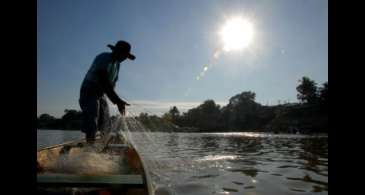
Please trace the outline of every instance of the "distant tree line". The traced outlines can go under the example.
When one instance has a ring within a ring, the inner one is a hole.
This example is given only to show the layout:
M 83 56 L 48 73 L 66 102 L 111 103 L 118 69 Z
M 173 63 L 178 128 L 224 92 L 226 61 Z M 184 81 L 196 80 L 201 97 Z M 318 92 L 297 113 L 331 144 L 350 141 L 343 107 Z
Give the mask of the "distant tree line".
M 265 106 L 255 101 L 256 95 L 253 91 L 245 91 L 230 98 L 228 104 L 222 107 L 214 102 L 214 100 L 206 100 L 200 105 L 181 114 L 177 107 L 173 106 L 169 111 L 162 116 L 162 120 L 170 122 L 179 126 L 182 131 L 214 132 L 221 131 L 259 131 L 282 132 L 290 133 L 293 132 L 310 133 L 319 132 L 328 132 L 328 82 L 323 83 L 321 87 L 318 87 L 316 82 L 307 77 L 303 77 L 296 88 L 297 92 L 298 103 L 287 103 L 269 106 Z M 143 121 L 147 121 L 148 115 L 142 112 Z M 150 116 L 155 118 L 158 116 Z
M 245 91 L 230 98 L 228 104 L 222 107 L 214 102 L 214 100 L 208 99 L 198 106 L 187 111 L 181 114 L 178 108 L 174 106 L 166 113 L 160 116 L 143 113 L 136 117 L 143 125 L 152 131 L 175 131 L 198 132 L 240 131 L 259 131 L 282 132 L 290 133 L 298 131 L 302 133 L 328 132 L 328 82 L 323 83 L 319 88 L 316 82 L 307 77 L 303 77 L 296 88 L 298 103 L 287 103 L 275 105 L 262 105 L 255 100 L 256 94 L 251 91 Z M 81 111 L 66 109 L 64 115 L 59 119 L 47 114 L 43 114 L 38 117 L 38 129 L 58 129 L 77 130 L 81 129 Z M 116 118 L 112 116 L 112 120 Z
M 48 114 L 42 114 L 38 117 L 37 122 L 37 128 L 40 129 L 52 129 L 73 130 L 80 130 L 81 128 L 81 111 L 79 111 L 71 109 L 67 109 L 63 111 L 65 114 L 60 118 L 56 118 Z

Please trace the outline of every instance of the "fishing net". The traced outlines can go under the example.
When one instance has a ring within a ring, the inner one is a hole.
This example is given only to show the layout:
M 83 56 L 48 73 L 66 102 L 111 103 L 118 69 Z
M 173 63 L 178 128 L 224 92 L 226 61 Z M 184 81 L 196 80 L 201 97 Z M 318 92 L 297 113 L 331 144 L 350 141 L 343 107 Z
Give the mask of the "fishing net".
M 156 194 L 179 194 L 174 191 L 176 185 L 181 184 L 182 179 L 195 174 L 190 172 L 197 172 L 198 166 L 190 159 L 179 156 L 173 147 L 169 147 L 160 142 L 166 134 L 174 135 L 179 127 L 172 123 L 145 110 L 145 113 L 150 113 L 149 117 L 144 118 L 135 114 L 132 110 L 127 112 L 126 116 L 119 115 L 112 118 L 110 129 L 103 133 L 102 142 L 96 144 L 92 147 L 74 147 L 69 151 L 64 154 L 51 156 L 49 151 L 46 156 L 37 159 L 43 159 L 42 165 L 46 172 L 53 173 L 84 175 L 102 175 L 125 174 L 131 173 L 128 168 L 128 156 L 124 156 L 119 153 L 114 154 L 104 149 L 116 139 L 120 139 L 133 146 L 141 159 L 148 182 L 151 191 L 157 191 Z M 54 152 L 59 154 L 60 150 Z
M 152 186 L 153 190 L 158 194 L 182 194 L 175 191 L 177 185 L 181 184 L 185 176 L 187 177 L 196 174 L 192 173 L 198 171 L 199 167 L 193 160 L 184 158 L 179 156 L 174 156 L 176 148 L 168 147 L 159 143 L 163 135 L 167 133 L 173 135 L 179 127 L 174 124 L 170 121 L 167 121 L 160 117 L 154 117 L 153 114 L 149 117 L 143 119 L 132 111 L 128 111 L 126 116 L 119 116 L 112 121 L 113 131 L 123 135 L 126 139 L 137 151 L 141 158 L 146 174 L 148 174 L 147 178 Z M 144 110 L 148 113 L 152 113 L 151 112 Z

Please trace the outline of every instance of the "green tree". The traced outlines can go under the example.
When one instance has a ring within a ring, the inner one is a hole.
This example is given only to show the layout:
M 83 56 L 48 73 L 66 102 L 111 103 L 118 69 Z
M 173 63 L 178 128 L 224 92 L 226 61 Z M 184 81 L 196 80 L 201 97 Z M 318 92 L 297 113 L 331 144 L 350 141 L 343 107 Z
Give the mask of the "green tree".
M 50 128 L 53 124 L 55 120 L 55 117 L 52 116 L 46 113 L 45 113 L 43 114 L 42 114 L 38 117 L 37 122 L 37 128 L 43 129 L 46 128 Z
M 145 113 L 141 112 L 138 118 L 139 121 L 146 127 L 150 129 L 152 128 L 151 122 L 150 119 L 150 115 L 149 117 L 148 113 Z
M 252 130 L 258 128 L 259 124 L 259 114 L 261 105 L 255 102 L 256 93 L 249 91 L 245 91 L 230 98 L 228 105 L 222 109 L 223 116 L 223 120 L 227 128 L 235 130 Z
M 325 82 L 319 90 L 319 97 L 320 101 L 325 102 L 329 101 L 328 100 L 328 82 Z
M 229 99 L 229 105 L 235 106 L 244 102 L 245 103 L 251 103 L 255 102 L 256 94 L 253 92 L 249 91 L 245 91 L 240 94 L 238 94 L 234 96 Z
M 145 113 L 141 112 L 139 116 L 139 118 L 141 121 L 145 121 L 148 120 L 148 113 Z
M 302 79 L 298 81 L 301 83 L 296 88 L 298 92 L 297 97 L 300 102 L 305 103 L 315 103 L 318 99 L 317 89 L 317 85 L 315 81 L 312 80 L 307 77 L 302 77 Z
M 319 99 L 320 103 L 321 111 L 327 112 L 328 110 L 328 103 L 329 105 L 328 98 L 328 82 L 325 82 L 319 90 Z
M 177 107 L 175 106 L 174 106 L 169 110 L 169 114 L 170 114 L 172 119 L 172 123 L 177 124 L 180 116 L 180 113 Z
M 45 114 L 41 114 L 39 117 L 39 120 L 44 121 L 50 121 L 55 119 L 56 118 L 46 113 L 43 113 Z
M 180 113 L 177 107 L 175 106 L 174 106 L 170 109 L 169 113 L 174 117 L 178 117 L 180 114 Z
M 58 119 L 46 113 L 39 115 L 37 122 L 37 128 L 40 129 L 63 129 L 63 124 L 61 119 Z
M 221 130 L 222 126 L 220 122 L 221 116 L 220 106 L 215 103 L 214 100 L 207 100 L 197 107 L 198 108 L 190 109 L 188 112 L 189 118 L 192 123 L 192 125 L 199 128 L 203 130 L 214 131 Z
M 220 118 L 220 106 L 216 104 L 213 100 L 207 100 L 198 106 L 198 107 L 190 109 L 185 113 L 184 112 L 181 116 L 179 115 L 178 119 L 176 124 L 181 126 L 190 127 L 195 127 L 200 129 L 201 130 L 216 131 L 219 127 L 218 121 Z M 176 110 L 174 109 L 173 109 L 169 111 L 175 110 L 174 111 L 176 114 Z M 171 113 L 168 114 L 171 116 Z
M 169 111 L 162 116 L 162 118 L 165 122 L 172 123 L 178 125 L 180 125 L 180 112 L 176 106 L 172 106 L 174 107 L 171 107 Z
M 75 110 L 71 109 L 66 109 L 64 110 L 65 114 L 61 118 L 64 125 L 63 125 L 65 129 L 79 129 L 81 128 L 82 112 L 80 111 Z
M 66 109 L 64 110 L 65 114 L 62 116 L 62 120 L 66 121 L 75 120 L 81 120 L 81 115 L 82 115 L 81 111 L 79 111 L 72 109 Z
M 166 112 L 168 113 L 163 114 L 162 119 L 163 121 L 168 123 L 172 123 L 173 121 L 172 114 L 171 116 L 170 112 Z

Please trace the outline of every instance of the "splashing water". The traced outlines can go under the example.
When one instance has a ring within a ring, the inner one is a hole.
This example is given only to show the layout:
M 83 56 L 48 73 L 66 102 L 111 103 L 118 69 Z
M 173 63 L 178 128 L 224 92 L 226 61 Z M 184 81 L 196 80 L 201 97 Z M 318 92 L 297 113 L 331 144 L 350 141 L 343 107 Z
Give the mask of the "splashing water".
M 200 191 L 193 186 L 198 184 L 190 183 L 181 184 L 182 178 L 192 174 L 196 176 L 200 169 L 199 164 L 203 164 L 203 163 L 184 158 L 174 155 L 173 160 L 169 159 L 168 160 L 156 154 L 174 154 L 171 148 L 160 145 L 158 141 L 159 139 L 157 131 L 162 130 L 166 133 L 174 133 L 174 129 L 177 126 L 170 122 L 164 123 L 156 118 L 148 120 L 149 128 L 146 127 L 133 113 L 129 112 L 130 117 L 118 117 L 113 124 L 114 131 L 116 130 L 126 138 L 128 142 L 130 142 L 140 155 L 146 174 L 148 174 L 153 190 L 155 194 L 185 194 L 185 191 L 179 192 L 181 187 L 184 189 L 195 189 L 195 192 Z M 169 174 L 181 174 L 179 178 Z M 205 186 L 199 183 L 199 189 Z
M 163 170 L 167 165 L 160 161 L 157 156 L 151 156 L 151 151 L 159 151 L 161 148 L 156 141 L 151 135 L 151 129 L 147 128 L 139 121 L 133 117 L 124 118 L 126 117 L 120 117 L 116 122 L 122 123 L 122 132 L 124 136 L 134 147 L 137 150 L 141 157 L 142 162 L 148 172 L 145 174 L 150 174 L 152 178 L 153 185 L 157 185 L 160 183 L 164 183 L 168 182 L 168 178 L 164 175 L 163 176 L 164 171 Z M 167 179 L 167 182 L 162 180 Z M 155 122 L 155 128 L 157 125 Z
M 244 192 L 258 194 L 274 194 L 270 191 L 278 192 L 276 194 L 285 194 L 301 188 L 310 195 L 315 191 L 326 195 L 327 183 L 326 154 L 319 160 L 316 155 L 312 156 L 308 155 L 312 148 L 308 148 L 305 142 L 307 136 L 297 135 L 275 135 L 271 134 L 242 132 L 232 133 L 201 133 L 196 135 L 180 133 L 175 133 L 174 124 L 163 125 L 160 119 L 151 117 L 147 121 L 130 113 L 129 117 L 120 117 L 114 122 L 119 124 L 120 131 L 124 136 L 136 149 L 140 156 L 153 188 L 155 195 L 168 194 L 240 194 Z M 286 147 L 287 142 L 295 146 Z M 295 166 L 285 167 L 292 162 Z M 275 181 L 273 177 L 280 177 Z M 314 183 L 313 190 L 310 183 Z M 309 151 L 302 151 L 307 148 Z

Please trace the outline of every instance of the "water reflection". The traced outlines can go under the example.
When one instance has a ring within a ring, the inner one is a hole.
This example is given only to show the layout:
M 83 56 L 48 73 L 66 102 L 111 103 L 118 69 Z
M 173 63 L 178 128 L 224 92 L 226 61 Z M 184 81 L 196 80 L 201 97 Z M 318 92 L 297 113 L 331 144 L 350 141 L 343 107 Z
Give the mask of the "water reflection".
M 150 162 L 151 174 L 157 186 L 161 186 L 160 193 L 171 192 L 178 194 L 254 194 L 258 195 L 273 194 L 291 194 L 295 193 L 306 194 L 328 194 L 328 140 L 327 136 L 278 135 L 259 133 L 153 133 L 149 134 L 143 133 L 139 137 L 134 135 L 143 152 L 142 155 Z M 39 131 L 39 136 L 44 135 L 49 137 L 48 131 Z M 64 131 L 59 138 L 69 136 Z
M 198 144 L 200 148 L 205 148 L 206 151 L 210 151 L 208 150 L 213 149 L 220 148 L 220 147 L 219 143 L 221 143 L 221 139 L 220 141 L 219 137 L 205 136 L 201 136 L 203 137 L 197 137 L 194 139 L 191 140 L 195 142 L 191 144 L 195 144 L 194 145 Z
M 234 172 L 240 172 L 247 176 L 253 177 L 257 177 L 256 176 L 258 173 L 258 169 L 252 168 L 250 169 L 227 169 L 227 171 Z
M 166 145 L 168 148 L 173 148 L 171 149 L 178 148 L 179 148 L 178 142 L 179 136 L 176 134 L 170 134 L 172 135 L 168 136 L 168 141 Z
M 328 194 L 328 140 L 327 136 L 317 137 L 298 135 L 278 135 L 254 133 L 214 133 L 210 134 L 188 133 L 166 134 L 161 134 L 155 134 L 155 141 L 164 145 L 165 149 L 157 151 L 149 155 L 159 156 L 155 160 L 164 163 L 160 163 L 164 168 L 160 167 L 156 168 L 155 172 L 161 176 L 165 177 L 164 182 L 168 180 L 168 184 L 164 183 L 176 194 L 186 194 L 187 190 L 191 194 L 255 194 L 259 195 L 266 194 L 291 194 L 298 191 L 302 194 Z M 188 190 L 186 184 L 192 185 L 195 190 Z

